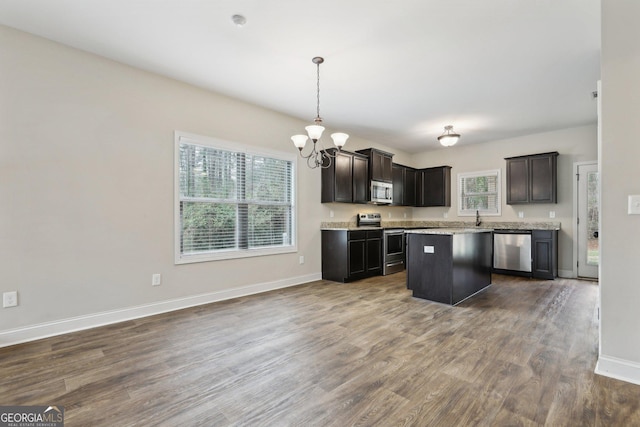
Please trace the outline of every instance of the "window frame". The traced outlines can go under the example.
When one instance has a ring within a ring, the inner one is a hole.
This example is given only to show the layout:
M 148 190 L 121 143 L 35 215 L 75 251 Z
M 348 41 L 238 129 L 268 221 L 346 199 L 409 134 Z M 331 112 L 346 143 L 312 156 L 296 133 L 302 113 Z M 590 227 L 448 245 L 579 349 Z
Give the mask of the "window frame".
M 501 169 L 493 169 L 491 170 L 457 173 L 458 195 L 458 216 L 476 216 L 476 209 L 470 210 L 462 210 L 463 202 L 463 179 L 470 178 L 488 176 L 496 176 L 496 211 L 483 210 L 479 210 L 479 214 L 483 216 L 501 216 L 502 194 Z
M 297 252 L 297 182 L 297 156 L 293 153 L 278 151 L 256 146 L 227 141 L 215 138 L 179 131 L 175 131 L 174 142 L 174 250 L 175 264 L 182 264 L 253 257 Z M 182 254 L 181 249 L 182 232 L 180 206 L 181 201 L 180 188 L 180 145 L 185 142 L 189 144 L 228 151 L 272 158 L 291 162 L 291 245 L 283 246 L 224 250 L 213 252 L 206 252 L 195 254 Z

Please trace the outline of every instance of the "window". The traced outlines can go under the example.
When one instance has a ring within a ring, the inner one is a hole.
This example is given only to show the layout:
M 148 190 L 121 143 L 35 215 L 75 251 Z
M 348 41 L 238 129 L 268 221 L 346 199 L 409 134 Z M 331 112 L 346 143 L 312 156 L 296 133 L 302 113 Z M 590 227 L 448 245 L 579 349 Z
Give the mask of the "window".
M 208 138 L 176 132 L 175 144 L 176 240 L 176 263 L 182 263 L 263 255 L 295 251 L 295 210 L 294 206 L 295 158 L 289 154 L 266 152 L 258 148 L 242 146 Z
M 458 216 L 471 216 L 476 215 L 476 211 L 485 216 L 501 216 L 500 179 L 500 169 L 497 170 L 483 171 L 479 172 L 463 173 L 458 174 L 458 192 L 459 196 L 458 211 Z

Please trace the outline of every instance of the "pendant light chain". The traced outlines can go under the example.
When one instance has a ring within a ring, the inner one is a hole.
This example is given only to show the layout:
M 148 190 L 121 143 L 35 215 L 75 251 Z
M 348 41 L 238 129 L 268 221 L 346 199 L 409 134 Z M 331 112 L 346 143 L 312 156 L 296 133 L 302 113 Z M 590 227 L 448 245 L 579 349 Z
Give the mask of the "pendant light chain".
M 320 62 L 317 62 L 317 111 L 317 115 L 315 120 L 316 124 L 322 122 L 322 120 L 319 113 L 320 109 L 320 78 L 319 74 Z

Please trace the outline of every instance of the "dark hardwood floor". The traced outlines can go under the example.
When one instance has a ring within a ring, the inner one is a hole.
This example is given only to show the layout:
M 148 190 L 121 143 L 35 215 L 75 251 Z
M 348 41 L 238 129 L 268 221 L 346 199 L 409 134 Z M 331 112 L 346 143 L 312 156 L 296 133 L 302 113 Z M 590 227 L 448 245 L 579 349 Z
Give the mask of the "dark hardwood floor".
M 491 287 L 454 308 L 414 298 L 405 287 L 405 273 L 344 284 L 322 281 L 0 349 L 0 405 L 64 405 L 66 426 L 353 426 L 455 426 L 476 425 L 499 426 L 640 426 L 640 387 L 593 374 L 597 356 L 596 283 L 576 280 L 541 281 L 494 275 Z

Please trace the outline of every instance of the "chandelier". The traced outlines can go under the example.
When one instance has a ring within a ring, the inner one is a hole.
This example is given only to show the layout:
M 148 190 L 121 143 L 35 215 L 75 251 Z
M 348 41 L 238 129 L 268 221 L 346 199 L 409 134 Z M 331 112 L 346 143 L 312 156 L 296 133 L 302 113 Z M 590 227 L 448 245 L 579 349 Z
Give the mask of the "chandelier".
M 442 135 L 437 138 L 442 145 L 446 147 L 453 146 L 457 142 L 460 137 L 461 136 L 453 131 L 453 125 L 448 125 L 444 127 L 445 131 Z
M 336 156 L 327 152 L 320 140 L 322 134 L 325 129 L 322 125 L 323 120 L 320 116 L 320 97 L 319 99 L 320 85 L 319 69 L 324 60 L 322 57 L 315 57 L 311 60 L 317 67 L 317 114 L 314 120 L 315 124 L 304 127 L 308 135 L 301 134 L 292 136 L 291 139 L 296 147 L 299 151 L 301 157 L 307 160 L 307 166 L 313 169 L 318 167 L 327 168 L 331 165 L 332 159 Z M 339 132 L 331 134 L 331 137 L 339 152 L 345 144 L 349 134 Z M 309 138 L 313 143 L 311 151 L 307 156 L 302 152 Z M 319 148 L 316 144 L 320 141 Z

